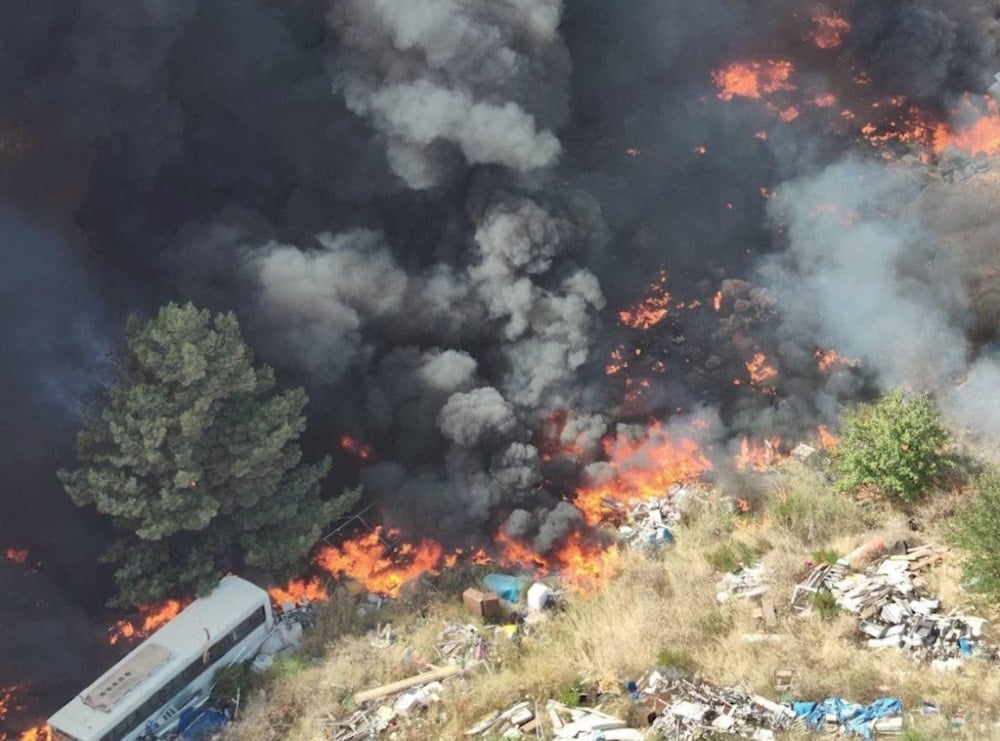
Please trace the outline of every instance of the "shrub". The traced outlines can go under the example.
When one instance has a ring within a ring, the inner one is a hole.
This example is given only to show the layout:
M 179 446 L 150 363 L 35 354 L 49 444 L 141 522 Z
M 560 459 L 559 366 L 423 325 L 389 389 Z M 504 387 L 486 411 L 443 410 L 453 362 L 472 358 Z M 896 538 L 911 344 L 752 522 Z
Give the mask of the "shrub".
M 835 551 L 830 549 L 819 549 L 813 551 L 811 555 L 815 563 L 824 563 L 834 565 L 839 558 L 839 554 Z
M 972 590 L 995 596 L 1000 595 L 1000 473 L 993 471 L 980 476 L 976 483 L 977 496 L 958 514 L 951 536 L 952 541 L 967 551 L 962 565 L 965 578 L 970 581 Z
M 813 607 L 823 620 L 829 620 L 834 618 L 840 613 L 840 609 L 833 594 L 828 589 L 820 589 L 815 593 L 813 601 Z
M 840 426 L 844 432 L 834 458 L 834 466 L 839 475 L 838 487 L 843 491 L 866 485 L 872 485 L 905 501 L 916 499 L 937 479 L 948 462 L 940 451 L 948 441 L 947 433 L 940 423 L 937 410 L 929 396 L 922 394 L 909 395 L 898 389 L 889 393 L 875 404 L 862 404 L 845 415 Z
M 717 547 L 707 553 L 706 557 L 710 565 L 716 570 L 722 572 L 734 572 L 743 567 L 749 567 L 756 563 L 762 555 L 771 549 L 772 545 L 765 540 L 759 539 L 752 545 L 740 540 L 733 539 L 728 542 Z
M 664 648 L 657 656 L 657 666 L 661 668 L 675 669 L 685 675 L 692 676 L 697 672 L 698 668 L 697 662 L 685 651 L 681 649 Z

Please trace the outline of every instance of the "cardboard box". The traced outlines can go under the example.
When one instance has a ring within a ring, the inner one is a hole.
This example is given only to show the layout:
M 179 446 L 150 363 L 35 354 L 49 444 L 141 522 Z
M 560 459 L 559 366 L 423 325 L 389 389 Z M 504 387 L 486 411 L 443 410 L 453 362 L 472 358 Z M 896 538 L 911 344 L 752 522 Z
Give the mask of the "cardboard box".
M 498 595 L 492 592 L 485 592 L 472 588 L 468 588 L 463 594 L 463 602 L 467 609 L 474 614 L 488 621 L 499 620 L 501 615 Z

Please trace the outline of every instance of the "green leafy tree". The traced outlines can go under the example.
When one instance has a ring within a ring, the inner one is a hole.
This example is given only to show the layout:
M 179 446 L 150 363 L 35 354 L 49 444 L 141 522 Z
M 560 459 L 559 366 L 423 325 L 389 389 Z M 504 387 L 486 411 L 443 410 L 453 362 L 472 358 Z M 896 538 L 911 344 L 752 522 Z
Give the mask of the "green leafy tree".
M 965 578 L 972 582 L 972 590 L 1000 597 L 1000 473 L 992 471 L 980 476 L 976 483 L 977 496 L 956 516 L 955 525 L 950 534 L 952 542 L 964 549 L 966 553 L 962 565 Z
M 890 392 L 875 404 L 862 404 L 844 416 L 841 427 L 844 432 L 833 463 L 840 477 L 838 484 L 842 491 L 865 485 L 873 485 L 906 501 L 910 501 L 922 495 L 950 462 L 941 452 L 949 437 L 940 422 L 938 411 L 930 397 L 924 394 L 909 395 L 898 389 Z
M 76 441 L 81 468 L 58 472 L 66 490 L 77 506 L 92 506 L 111 517 L 121 536 L 104 557 L 115 565 L 120 604 L 137 604 L 182 591 L 206 592 L 224 572 L 243 563 L 268 569 L 282 578 L 296 569 L 320 536 L 323 526 L 354 504 L 360 492 L 350 491 L 324 502 L 320 496 L 320 483 L 331 467 L 328 457 L 315 464 L 302 464 L 298 438 L 306 426 L 302 411 L 308 399 L 301 388 L 275 393 L 274 371 L 268 366 L 254 367 L 252 352 L 241 336 L 235 316 L 170 303 L 152 320 L 129 319 L 119 381 L 108 390 L 103 408 L 86 418 Z

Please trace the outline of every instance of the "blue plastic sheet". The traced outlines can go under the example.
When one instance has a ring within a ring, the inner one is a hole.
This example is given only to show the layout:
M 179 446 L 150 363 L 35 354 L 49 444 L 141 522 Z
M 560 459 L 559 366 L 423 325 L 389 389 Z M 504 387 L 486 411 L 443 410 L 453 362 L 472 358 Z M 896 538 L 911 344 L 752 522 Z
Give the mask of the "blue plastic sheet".
M 871 741 L 873 737 L 872 723 L 877 719 L 902 714 L 902 702 L 896 698 L 882 698 L 868 705 L 847 702 L 841 698 L 831 697 L 821 702 L 796 702 L 792 704 L 793 711 L 817 731 L 824 726 L 828 715 L 833 715 L 839 724 L 852 733 Z
M 511 602 L 517 602 L 526 586 L 528 581 L 523 578 L 500 573 L 490 573 L 484 579 L 484 584 L 487 589 L 495 593 L 501 598 Z
M 189 708 L 182 711 L 179 721 L 178 730 L 180 738 L 186 741 L 197 741 L 216 733 L 229 722 L 229 717 L 223 713 L 210 709 L 199 709 Z

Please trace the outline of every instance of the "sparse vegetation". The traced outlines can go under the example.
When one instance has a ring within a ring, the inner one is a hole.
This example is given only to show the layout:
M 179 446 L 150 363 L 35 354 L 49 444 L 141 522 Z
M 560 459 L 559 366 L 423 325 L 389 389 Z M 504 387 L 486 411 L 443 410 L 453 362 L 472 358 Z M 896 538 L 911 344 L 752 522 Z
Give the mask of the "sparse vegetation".
M 878 521 L 877 513 L 867 512 L 852 499 L 837 491 L 822 471 L 794 462 L 790 462 L 782 468 L 781 475 L 774 492 L 768 498 L 765 505 L 767 515 L 776 528 L 790 535 L 803 545 L 810 546 L 826 543 L 836 536 L 865 529 L 874 525 Z
M 825 620 L 831 620 L 840 614 L 840 609 L 836 602 L 834 595 L 828 589 L 821 589 L 815 593 L 813 600 L 813 608 L 820 617 Z
M 824 563 L 832 565 L 835 564 L 840 556 L 836 551 L 829 549 L 820 549 L 812 551 L 812 558 L 815 563 Z
M 734 572 L 743 567 L 750 567 L 759 561 L 759 557 L 771 549 L 771 544 L 764 540 L 758 538 L 753 544 L 740 539 L 732 538 L 729 541 L 711 550 L 706 554 L 706 558 L 711 566 L 718 572 Z
M 927 394 L 908 394 L 898 389 L 890 392 L 874 404 L 862 404 L 844 416 L 841 425 L 843 436 L 833 460 L 839 478 L 838 485 L 843 492 L 863 486 L 872 486 L 910 502 L 923 495 L 939 478 L 949 463 L 943 451 L 949 436 L 940 421 L 938 410 Z

